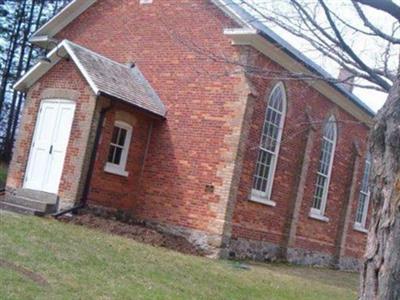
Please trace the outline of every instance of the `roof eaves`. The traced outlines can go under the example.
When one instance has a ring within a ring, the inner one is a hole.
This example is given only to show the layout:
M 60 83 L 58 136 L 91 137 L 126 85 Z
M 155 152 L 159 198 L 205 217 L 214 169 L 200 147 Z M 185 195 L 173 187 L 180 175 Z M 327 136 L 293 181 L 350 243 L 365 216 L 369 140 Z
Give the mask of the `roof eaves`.
M 291 57 L 304 65 L 308 69 L 314 73 L 324 78 L 328 84 L 334 88 L 342 94 L 370 116 L 374 118 L 375 113 L 355 95 L 345 89 L 340 85 L 334 82 L 335 79 L 327 72 L 314 62 L 308 58 L 290 44 L 284 40 L 278 35 L 267 27 L 260 21 L 256 17 L 252 15 L 239 5 L 231 0 L 212 0 L 227 9 L 232 10 L 235 12 L 230 14 L 242 19 L 242 22 L 251 28 L 257 30 L 258 34 L 270 42 L 275 44 L 287 54 Z
M 375 113 L 355 95 L 345 89 L 337 83 L 333 82 L 336 80 L 332 76 L 312 61 L 301 54 L 297 54 L 289 48 L 284 45 L 280 42 L 273 38 L 274 37 L 263 31 L 259 31 L 259 35 L 271 42 L 280 46 L 281 49 L 287 54 L 296 60 L 301 63 L 308 69 L 312 72 L 324 78 L 327 83 L 341 93 L 365 112 L 372 117 L 374 117 Z
M 161 116 L 165 116 L 167 111 L 165 106 L 158 95 L 149 82 L 145 77 L 138 67 L 134 67 L 136 68 L 131 68 L 131 71 L 134 76 L 141 81 L 142 84 L 146 90 L 146 91 L 156 103 L 155 103 L 161 110 Z
M 98 0 L 73 0 L 47 22 L 43 25 L 35 32 L 30 36 L 30 42 L 35 43 L 35 39 L 39 37 L 46 37 L 51 38 L 55 35 L 60 31 L 81 14 L 93 4 Z
M 238 24 L 244 27 L 251 27 L 251 26 L 242 15 L 241 11 L 233 8 L 235 7 L 232 6 L 238 5 L 229 0 L 228 1 L 224 0 L 211 0 L 211 1 L 216 7 L 220 9 L 230 17 L 234 19 Z
M 165 120 L 166 118 L 167 111 L 166 111 L 163 113 L 156 113 L 156 112 L 142 107 L 136 104 L 132 103 L 129 102 L 129 104 L 133 106 L 138 110 L 144 113 L 145 114 L 157 119 L 160 119 Z M 101 96 L 112 99 L 112 100 L 117 101 L 121 103 L 127 103 L 125 100 L 121 99 L 110 94 L 106 92 L 102 91 L 100 91 L 99 94 L 99 96 Z
M 13 86 L 14 89 L 18 91 L 24 91 L 30 87 L 45 74 L 55 65 L 61 60 L 60 51 L 64 50 L 68 56 L 72 59 L 92 89 L 94 94 L 97 95 L 99 94 L 99 90 L 91 78 L 74 53 L 69 44 L 70 43 L 68 40 L 64 40 L 49 52 L 46 57 L 51 61 L 49 62 L 44 62 L 40 61 L 19 79 Z
M 74 62 L 92 89 L 94 94 L 97 96 L 99 95 L 100 91 L 98 87 L 96 85 L 87 71 L 83 66 L 79 60 L 76 56 L 74 52 L 71 48 L 69 44 L 70 42 L 66 40 L 61 43 L 64 43 L 64 46 L 66 49 L 71 58 Z
M 50 63 L 46 62 L 39 61 L 28 71 L 19 79 L 14 83 L 13 88 L 14 89 L 18 91 L 25 91 L 28 87 L 29 89 L 30 85 L 27 85 L 27 82 L 32 76 L 34 81 L 36 81 L 48 71 L 54 65 L 62 58 L 55 53 L 61 49 L 61 47 L 58 47 L 53 49 L 45 56 L 51 61 Z

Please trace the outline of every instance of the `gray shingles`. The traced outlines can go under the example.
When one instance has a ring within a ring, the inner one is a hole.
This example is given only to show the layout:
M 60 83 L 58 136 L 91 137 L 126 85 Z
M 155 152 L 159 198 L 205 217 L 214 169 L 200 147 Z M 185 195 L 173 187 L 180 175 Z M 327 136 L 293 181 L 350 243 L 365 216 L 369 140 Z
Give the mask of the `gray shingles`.
M 160 116 L 165 117 L 166 109 L 164 105 L 152 87 L 142 74 L 137 66 L 133 67 L 116 62 L 83 47 L 68 41 L 67 43 L 70 50 L 78 61 L 78 66 L 83 69 L 84 76 L 88 76 L 87 80 L 91 80 L 98 90 L 105 94 L 119 99 Z

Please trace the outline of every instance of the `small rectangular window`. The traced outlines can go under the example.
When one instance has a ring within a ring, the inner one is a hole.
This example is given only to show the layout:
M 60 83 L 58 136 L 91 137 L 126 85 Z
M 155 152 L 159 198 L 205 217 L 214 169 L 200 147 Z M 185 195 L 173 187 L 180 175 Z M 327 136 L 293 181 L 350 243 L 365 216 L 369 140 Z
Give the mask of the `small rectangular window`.
M 112 138 L 110 146 L 108 158 L 108 162 L 118 165 L 122 164 L 121 163 L 121 159 L 122 153 L 123 152 L 126 140 L 127 130 L 116 126 L 115 125 Z
M 131 137 L 132 130 L 131 126 L 123 122 L 116 121 L 114 125 L 113 131 L 109 147 L 107 162 L 105 167 L 105 171 L 111 173 L 124 176 L 128 176 L 128 172 L 126 170 L 126 165 Z

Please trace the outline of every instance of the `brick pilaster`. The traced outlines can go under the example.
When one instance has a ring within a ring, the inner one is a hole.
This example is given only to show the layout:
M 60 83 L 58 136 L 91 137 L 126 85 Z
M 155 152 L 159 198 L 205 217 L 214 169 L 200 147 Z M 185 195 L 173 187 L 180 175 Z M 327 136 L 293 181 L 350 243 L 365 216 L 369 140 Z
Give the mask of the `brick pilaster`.
M 216 210 L 218 216 L 215 221 L 210 223 L 210 231 L 217 228 L 221 239 L 214 246 L 224 248 L 229 241 L 231 235 L 233 210 L 234 210 L 241 173 L 242 167 L 242 163 L 245 147 L 245 142 L 247 138 L 249 129 L 249 116 L 251 113 L 249 102 L 253 101 L 257 96 L 257 92 L 248 79 L 244 71 L 241 75 L 241 83 L 236 87 L 239 95 L 238 101 L 230 104 L 235 115 L 227 121 L 232 130 L 230 134 L 225 137 L 225 143 L 229 151 L 221 155 L 228 156 L 221 160 L 224 163 L 216 175 L 221 178 L 224 183 L 222 187 L 216 189 L 216 194 L 220 195 L 221 200 Z M 218 253 L 217 256 L 226 256 L 225 253 Z
M 361 156 L 359 147 L 358 143 L 354 142 L 353 145 L 354 157 L 352 169 L 352 178 L 351 183 L 349 188 L 349 192 L 347 200 L 344 205 L 342 213 L 340 218 L 338 231 L 336 243 L 335 260 L 336 266 L 340 268 L 342 258 L 344 258 L 345 254 L 346 245 L 346 241 L 348 233 L 348 229 L 351 221 L 351 213 L 356 192 L 357 188 L 357 180 L 359 175 L 360 161 Z
M 283 249 L 283 256 L 288 260 L 288 250 L 295 246 L 297 227 L 298 225 L 300 212 L 304 196 L 305 187 L 307 179 L 311 157 L 311 153 L 313 148 L 315 138 L 316 128 L 312 121 L 310 114 L 310 109 L 311 108 L 307 107 L 306 112 L 307 119 L 309 124 L 307 135 L 307 139 L 306 144 L 304 149 L 303 160 L 299 179 L 294 201 L 293 202 L 291 217 L 289 220 L 288 232 Z

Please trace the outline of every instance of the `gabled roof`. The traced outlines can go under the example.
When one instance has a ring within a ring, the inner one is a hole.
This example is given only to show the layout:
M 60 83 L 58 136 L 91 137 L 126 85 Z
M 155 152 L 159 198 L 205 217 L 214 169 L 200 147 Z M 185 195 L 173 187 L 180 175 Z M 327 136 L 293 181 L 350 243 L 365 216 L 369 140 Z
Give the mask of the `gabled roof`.
M 49 62 L 42 61 L 37 64 L 19 80 L 14 86 L 15 90 L 23 91 L 29 88 L 54 66 L 64 57 L 68 57 L 73 61 L 84 77 L 93 91 L 97 95 L 103 95 L 126 102 L 134 106 L 147 111 L 158 116 L 165 117 L 166 109 L 164 105 L 156 93 L 140 71 L 138 67 L 121 64 L 67 40 L 66 39 L 48 54 Z
M 233 0 L 211 0 L 218 8 L 222 10 L 242 27 L 224 31 L 226 35 L 231 37 L 237 45 L 248 45 L 257 46 L 256 48 L 267 56 L 276 61 L 278 60 L 276 55 L 272 58 L 270 45 L 274 45 L 277 49 L 272 49 L 286 54 L 285 58 L 302 65 L 297 67 L 296 71 L 305 67 L 306 71 L 326 79 L 325 83 L 318 82 L 311 85 L 334 102 L 351 113 L 358 118 L 364 121 L 372 117 L 376 114 L 356 96 L 347 90 L 341 85 L 335 82 L 333 78 L 328 73 L 315 63 L 304 55 L 290 44 L 272 31 L 254 16 Z M 98 0 L 73 0 L 70 4 L 32 35 L 30 41 L 41 46 L 46 45 L 46 41 L 51 40 L 55 35 Z M 279 63 L 288 69 L 289 63 L 282 64 L 282 59 Z M 359 110 L 359 112 L 355 112 L 355 108 Z

